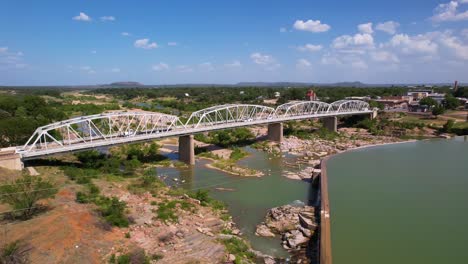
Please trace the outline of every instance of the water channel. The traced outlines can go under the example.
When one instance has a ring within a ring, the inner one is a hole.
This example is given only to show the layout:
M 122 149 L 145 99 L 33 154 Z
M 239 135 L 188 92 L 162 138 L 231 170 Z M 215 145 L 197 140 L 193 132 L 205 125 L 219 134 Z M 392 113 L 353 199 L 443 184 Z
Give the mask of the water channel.
M 205 166 L 210 161 L 204 160 L 197 160 L 196 164 L 192 169 L 157 168 L 158 175 L 167 176 L 166 183 L 170 185 L 176 184 L 184 188 L 192 190 L 203 189 L 210 189 L 210 193 L 213 197 L 226 203 L 234 221 L 245 236 L 251 243 L 254 249 L 278 257 L 287 257 L 288 253 L 282 248 L 280 238 L 273 239 L 254 236 L 256 225 L 263 221 L 267 210 L 271 208 L 299 201 L 307 203 L 309 199 L 310 183 L 302 181 L 291 180 L 284 177 L 285 171 L 298 171 L 298 166 L 294 168 L 287 164 L 295 164 L 297 159 L 293 156 L 276 157 L 246 146 L 245 150 L 249 152 L 250 156 L 239 161 L 239 165 L 262 171 L 266 175 L 262 177 L 246 177 L 234 176 L 214 169 L 210 169 Z M 174 153 L 170 158 L 176 158 Z M 222 191 L 218 188 L 229 189 Z

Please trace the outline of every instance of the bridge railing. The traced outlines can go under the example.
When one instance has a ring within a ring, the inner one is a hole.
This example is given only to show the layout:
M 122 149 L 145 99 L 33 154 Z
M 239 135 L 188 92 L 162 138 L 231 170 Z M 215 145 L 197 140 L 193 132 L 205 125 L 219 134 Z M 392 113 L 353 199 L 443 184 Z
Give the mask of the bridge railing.
M 37 128 L 25 145 L 17 149 L 17 152 L 22 154 L 35 152 L 42 153 L 46 150 L 60 148 L 68 150 L 75 146 L 78 150 L 80 145 L 84 147 L 96 145 L 102 146 L 154 138 L 162 136 L 173 136 L 227 128 L 292 120 L 349 113 L 370 112 L 368 103 L 356 100 L 341 100 L 330 104 L 317 101 L 296 101 L 281 105 L 276 108 L 258 105 L 246 104 L 229 104 L 210 107 L 192 113 L 186 122 L 182 123 L 179 117 L 160 113 L 148 112 L 129 112 L 121 111 L 78 117 L 58 122 Z

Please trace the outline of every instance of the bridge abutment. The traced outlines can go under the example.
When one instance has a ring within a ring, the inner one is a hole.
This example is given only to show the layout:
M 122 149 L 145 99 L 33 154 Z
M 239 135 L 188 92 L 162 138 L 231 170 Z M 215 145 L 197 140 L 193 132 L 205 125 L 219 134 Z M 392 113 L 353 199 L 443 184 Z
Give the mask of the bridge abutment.
M 378 114 L 378 111 L 374 110 L 371 114 L 370 112 L 370 117 L 369 115 L 370 120 L 376 119 Z
M 326 129 L 332 132 L 337 132 L 337 126 L 338 120 L 337 122 L 337 117 L 327 117 L 322 119 L 323 125 Z
M 194 142 L 194 136 L 192 135 L 188 135 L 186 136 L 180 136 L 179 139 L 179 160 L 185 163 L 190 165 L 194 165 L 195 163 Z
M 268 125 L 268 138 L 270 141 L 281 142 L 283 141 L 283 123 L 274 123 Z
M 10 148 L 6 148 L 0 149 L 0 167 L 1 167 L 12 170 L 22 170 L 24 166 L 21 160 L 21 156 L 14 151 L 17 150 L 14 147 Z

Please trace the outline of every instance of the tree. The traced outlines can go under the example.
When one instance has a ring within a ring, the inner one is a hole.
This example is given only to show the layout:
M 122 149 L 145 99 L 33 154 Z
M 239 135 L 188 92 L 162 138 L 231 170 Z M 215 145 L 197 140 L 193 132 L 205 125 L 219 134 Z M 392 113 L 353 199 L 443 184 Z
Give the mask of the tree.
M 437 100 L 436 102 L 433 98 L 427 97 L 423 98 L 419 101 L 419 103 L 420 105 L 424 105 L 432 107 L 432 106 L 436 106 L 437 104 Z
M 385 109 L 385 105 L 383 103 L 377 102 L 373 100 L 370 100 L 369 102 L 369 106 L 372 108 L 378 108 L 379 110 L 383 110 Z
M 448 109 L 450 109 L 455 110 L 460 104 L 459 100 L 454 97 L 451 95 L 447 94 L 445 97 L 444 102 L 445 107 Z
M 455 123 L 454 120 L 450 119 L 448 120 L 447 121 L 447 122 L 443 125 L 442 132 L 446 133 L 450 133 L 452 129 L 453 128 Z
M 445 112 L 445 108 L 442 106 L 438 106 L 440 105 L 436 106 L 432 109 L 432 113 L 436 118 L 440 115 L 444 114 Z
M 29 219 L 34 213 L 38 209 L 36 205 L 39 200 L 53 197 L 56 193 L 57 189 L 53 183 L 40 177 L 25 174 L 21 177 L 10 184 L 0 186 L 0 201 L 11 205 L 15 212 L 12 216 L 18 215 L 24 219 Z

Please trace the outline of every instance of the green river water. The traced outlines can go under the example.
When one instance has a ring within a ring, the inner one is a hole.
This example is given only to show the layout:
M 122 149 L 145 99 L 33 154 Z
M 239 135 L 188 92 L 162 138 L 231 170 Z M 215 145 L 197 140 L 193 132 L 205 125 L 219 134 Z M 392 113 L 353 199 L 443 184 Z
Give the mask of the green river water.
M 247 147 L 250 156 L 240 161 L 240 165 L 265 172 L 265 177 L 243 177 L 235 176 L 212 169 L 208 169 L 205 165 L 210 161 L 204 160 L 197 160 L 196 164 L 192 169 L 157 168 L 158 175 L 168 176 L 165 180 L 167 184 L 172 185 L 176 184 L 189 190 L 210 189 L 210 193 L 213 197 L 226 203 L 235 223 L 256 250 L 278 257 L 288 257 L 287 252 L 282 248 L 280 238 L 273 239 L 254 236 L 256 225 L 263 221 L 267 210 L 274 207 L 292 203 L 296 201 L 309 202 L 310 184 L 306 182 L 288 179 L 283 176 L 285 171 L 297 171 L 297 168 L 292 168 L 286 164 L 293 164 L 297 161 L 294 156 L 274 157 L 266 153 Z M 220 191 L 215 188 L 233 189 L 228 191 Z M 178 179 L 176 183 L 173 178 Z
M 349 152 L 333 157 L 327 164 L 331 218 L 333 264 L 415 264 L 464 264 L 468 263 L 468 143 L 466 138 L 459 137 L 451 140 L 434 140 L 367 148 Z

